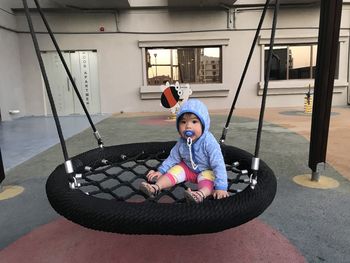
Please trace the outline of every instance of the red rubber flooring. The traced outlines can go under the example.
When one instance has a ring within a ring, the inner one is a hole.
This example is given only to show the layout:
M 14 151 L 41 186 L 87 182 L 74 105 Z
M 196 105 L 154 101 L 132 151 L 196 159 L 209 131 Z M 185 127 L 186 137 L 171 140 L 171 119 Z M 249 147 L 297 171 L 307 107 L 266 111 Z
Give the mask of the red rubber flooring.
M 241 226 L 220 233 L 178 237 L 174 236 L 150 236 L 124 235 L 100 232 L 87 229 L 61 218 L 46 225 L 41 226 L 4 249 L 0 253 L 0 262 L 5 263 L 31 262 L 39 263 L 43 262 L 56 263 L 82 262 L 86 263 L 93 262 L 116 262 L 120 263 L 143 262 L 165 262 L 169 263 L 178 262 L 205 263 L 216 262 L 238 262 L 242 263 L 265 262 L 307 262 L 304 258 L 284 236 L 264 223 L 256 219 Z

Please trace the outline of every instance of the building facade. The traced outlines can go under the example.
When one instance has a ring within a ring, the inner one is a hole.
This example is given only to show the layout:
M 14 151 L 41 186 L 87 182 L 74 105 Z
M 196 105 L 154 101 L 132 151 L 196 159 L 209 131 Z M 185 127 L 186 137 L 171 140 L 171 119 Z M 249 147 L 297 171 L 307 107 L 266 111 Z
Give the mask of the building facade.
M 57 1 L 41 0 L 45 13 L 87 108 L 93 113 L 165 111 L 160 105 L 161 85 L 167 82 L 189 83 L 193 92 L 192 97 L 200 98 L 212 109 L 226 109 L 231 106 L 254 36 L 262 11 L 264 1 L 255 0 L 223 1 L 130 1 L 83 1 L 71 0 Z M 318 31 L 320 12 L 319 1 L 284 0 L 279 12 L 267 103 L 267 107 L 303 106 L 305 93 L 314 87 L 314 75 L 316 62 Z M 24 116 L 51 115 L 50 108 L 21 1 L 1 1 L 0 6 L 0 108 L 2 121 Z M 81 108 L 39 15 L 35 10 L 31 10 L 34 25 L 59 115 L 82 114 Z M 269 8 L 244 82 L 237 107 L 244 108 L 260 107 L 264 78 L 265 63 L 272 22 L 272 10 Z M 334 87 L 333 105 L 348 105 L 348 96 L 350 17 L 348 1 L 344 1 L 339 42 L 338 62 Z

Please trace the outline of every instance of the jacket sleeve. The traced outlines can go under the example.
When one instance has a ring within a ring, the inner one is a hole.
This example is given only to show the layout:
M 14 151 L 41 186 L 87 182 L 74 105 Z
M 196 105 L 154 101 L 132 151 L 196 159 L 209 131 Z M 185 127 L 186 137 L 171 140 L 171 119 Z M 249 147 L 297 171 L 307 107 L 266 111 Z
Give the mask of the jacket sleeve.
M 164 174 L 172 167 L 177 164 L 181 162 L 181 157 L 179 153 L 180 142 L 179 140 L 171 150 L 169 156 L 166 158 L 158 169 L 158 171 Z
M 220 146 L 216 140 L 214 138 L 207 143 L 206 148 L 208 153 L 210 166 L 213 171 L 215 176 L 214 185 L 215 190 L 223 190 L 227 191 L 228 186 L 226 166 L 224 160 Z

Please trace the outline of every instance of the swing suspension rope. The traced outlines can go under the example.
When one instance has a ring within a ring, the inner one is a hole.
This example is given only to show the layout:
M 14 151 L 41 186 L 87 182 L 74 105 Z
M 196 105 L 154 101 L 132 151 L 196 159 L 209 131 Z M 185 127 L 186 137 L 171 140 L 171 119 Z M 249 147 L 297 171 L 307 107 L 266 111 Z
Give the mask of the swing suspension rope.
M 276 0 L 275 4 L 272 5 L 274 9 L 272 27 L 268 55 L 267 66 L 265 70 L 264 81 L 264 85 L 259 117 L 257 133 L 255 147 L 255 153 L 252 159 L 251 170 L 252 168 L 252 173 L 250 176 L 250 186 L 253 190 L 257 182 L 257 173 L 259 169 L 259 153 L 261 141 L 261 137 L 263 124 L 267 93 L 270 75 L 274 43 L 276 27 L 277 23 L 277 18 L 280 4 L 279 0 Z M 251 46 L 249 54 L 242 74 L 240 80 L 233 102 L 230 109 L 228 117 L 219 142 L 222 144 L 224 144 L 231 119 L 247 72 L 261 29 L 265 16 L 271 0 L 266 0 L 262 14 L 257 28 L 253 42 Z
M 98 174 L 102 171 L 93 167 L 86 167 L 85 170 L 87 173 L 83 175 L 79 174 L 74 174 L 74 169 L 73 164 L 69 158 L 57 112 L 47 75 L 31 18 L 29 9 L 27 4 L 27 0 L 22 0 L 34 46 L 39 62 L 52 111 L 60 141 L 61 146 L 65 162 L 65 169 L 70 183 L 70 187 L 74 189 L 78 186 L 86 186 L 90 184 L 95 185 L 90 178 L 92 174 Z M 236 183 L 245 183 L 249 182 L 250 187 L 254 189 L 257 182 L 257 175 L 259 168 L 259 153 L 263 121 L 266 101 L 267 91 L 271 66 L 274 41 L 276 27 L 277 15 L 279 8 L 279 0 L 276 0 L 274 7 L 274 14 L 270 42 L 270 47 L 268 55 L 267 67 L 265 72 L 264 85 L 257 135 L 255 149 L 255 154 L 252 159 L 251 168 L 248 179 L 241 179 L 241 177 L 247 176 L 248 171 L 245 168 L 240 170 L 238 162 L 226 168 L 229 171 L 234 171 L 235 178 L 229 179 L 229 184 Z M 85 105 L 59 47 L 53 33 L 37 0 L 33 0 L 48 32 L 67 74 L 77 96 L 87 117 L 101 151 L 103 151 L 104 146 L 100 135 L 92 121 L 91 117 Z M 223 145 L 224 143 L 231 119 L 248 69 L 265 16 L 271 0 L 267 0 L 264 7 L 254 39 L 236 93 L 224 128 L 219 142 Z M 123 167 L 124 161 L 113 165 L 107 160 L 99 158 L 94 164 L 104 165 L 104 169 L 102 173 L 106 175 L 111 175 L 107 171 L 114 167 Z M 96 186 L 100 190 L 90 193 L 86 191 L 87 194 L 99 194 L 99 191 L 106 192 L 111 192 L 102 186 Z M 119 180 L 118 175 L 111 176 L 120 181 L 122 186 L 125 182 Z M 77 179 L 84 178 L 85 183 L 79 183 Z M 146 161 L 141 164 L 148 168 L 157 168 L 145 165 Z M 138 194 L 137 188 L 128 186 Z M 132 173 L 137 174 L 133 169 L 128 168 Z M 234 194 L 236 190 L 228 190 Z M 145 177 L 142 173 L 137 175 Z M 100 182 L 103 183 L 105 179 Z
M 52 31 L 48 23 L 46 18 L 43 13 L 41 8 L 38 2 L 38 0 L 34 0 L 35 4 L 40 15 L 43 21 L 51 39 L 59 56 L 62 63 L 72 85 L 80 103 L 88 120 L 93 131 L 95 137 L 98 143 L 99 147 L 103 148 L 103 144 L 102 139 L 93 122 L 85 104 L 77 87 L 73 77 L 69 69 L 65 60 L 59 47 Z
M 29 9 L 27 2 L 27 0 L 22 0 L 28 24 L 30 32 L 33 42 L 35 50 L 37 56 L 44 81 L 45 86 L 54 119 L 60 142 L 65 163 L 65 169 L 69 179 L 70 184 L 74 184 L 76 180 L 74 176 L 74 168 L 72 163 L 69 157 L 67 149 L 63 135 L 62 129 L 57 112 L 50 85 L 47 75 L 43 60 L 41 54 L 38 42 L 35 32 Z M 103 144 L 102 139 L 94 124 L 88 111 L 79 92 L 75 82 L 66 63 L 64 58 L 55 38 L 51 29 L 47 21 L 37 0 L 34 0 L 35 4 L 48 32 L 58 54 L 67 74 L 76 94 L 83 109 L 93 131 L 93 133 L 97 141 L 99 147 L 103 149 Z

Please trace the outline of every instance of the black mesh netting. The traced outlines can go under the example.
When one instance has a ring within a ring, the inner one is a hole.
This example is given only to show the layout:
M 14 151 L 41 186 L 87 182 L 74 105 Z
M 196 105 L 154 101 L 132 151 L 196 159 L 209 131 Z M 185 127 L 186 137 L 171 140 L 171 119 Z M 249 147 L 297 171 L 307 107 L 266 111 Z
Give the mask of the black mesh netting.
M 206 199 L 202 204 L 193 204 L 185 202 L 183 195 L 184 190 L 188 187 L 195 189 L 196 185 L 184 183 L 162 191 L 156 198 L 147 198 L 139 189 L 140 183 L 145 180 L 147 172 L 151 169 L 156 169 L 167 156 L 175 142 L 149 142 L 114 146 L 97 149 L 78 155 L 72 159 L 75 169 L 78 186 L 74 189 L 69 188 L 69 181 L 63 165 L 58 166 L 48 179 L 46 187 L 48 199 L 55 210 L 65 217 L 79 224 L 93 229 L 111 232 L 135 234 L 170 234 L 181 235 L 216 232 L 242 224 L 261 214 L 271 204 L 276 192 L 276 180 L 272 170 L 261 160 L 258 178 L 258 183 L 254 190 L 248 187 L 249 182 L 250 166 L 252 155 L 240 149 L 230 146 L 223 146 L 222 148 L 228 173 L 230 197 L 220 200 Z

